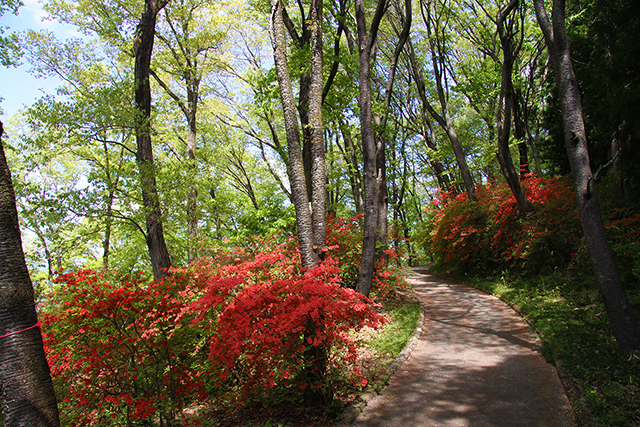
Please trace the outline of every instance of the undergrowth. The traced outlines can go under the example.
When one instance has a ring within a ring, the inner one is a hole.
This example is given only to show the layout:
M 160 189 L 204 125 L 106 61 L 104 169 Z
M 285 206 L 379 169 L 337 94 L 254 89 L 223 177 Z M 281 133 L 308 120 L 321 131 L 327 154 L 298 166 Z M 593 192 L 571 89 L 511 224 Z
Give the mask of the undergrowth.
M 420 303 L 408 303 L 394 307 L 388 314 L 391 321 L 367 343 L 380 355 L 389 355 L 393 358 L 397 357 L 403 349 L 412 335 L 415 329 L 422 310 Z

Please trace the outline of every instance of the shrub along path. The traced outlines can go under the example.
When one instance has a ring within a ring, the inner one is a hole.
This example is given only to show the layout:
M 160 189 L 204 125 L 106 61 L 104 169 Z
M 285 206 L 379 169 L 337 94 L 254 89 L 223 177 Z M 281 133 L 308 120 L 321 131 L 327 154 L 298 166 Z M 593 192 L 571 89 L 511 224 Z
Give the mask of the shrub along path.
M 415 268 L 416 274 L 407 279 L 425 302 L 427 319 L 421 337 L 411 357 L 393 377 L 381 394 L 372 400 L 352 425 L 371 427 L 379 426 L 390 427 L 395 426 L 508 427 L 529 426 L 572 427 L 569 403 L 555 368 L 544 360 L 539 351 L 541 343 L 529 327 L 516 312 L 498 299 L 466 286 L 446 282 L 429 275 L 425 269 Z

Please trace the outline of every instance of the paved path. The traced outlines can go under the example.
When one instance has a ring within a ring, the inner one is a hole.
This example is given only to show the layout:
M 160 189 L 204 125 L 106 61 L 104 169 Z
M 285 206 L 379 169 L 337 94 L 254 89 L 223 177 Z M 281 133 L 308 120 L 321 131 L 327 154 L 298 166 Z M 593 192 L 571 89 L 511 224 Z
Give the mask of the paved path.
M 540 342 L 519 315 L 498 299 L 466 286 L 445 283 L 427 274 L 418 274 L 408 279 L 426 304 L 426 321 L 423 333 L 411 357 L 392 378 L 387 388 L 369 404 L 353 425 L 360 427 L 392 426 L 455 427 L 573 427 L 569 413 L 569 404 L 556 371 L 539 353 Z

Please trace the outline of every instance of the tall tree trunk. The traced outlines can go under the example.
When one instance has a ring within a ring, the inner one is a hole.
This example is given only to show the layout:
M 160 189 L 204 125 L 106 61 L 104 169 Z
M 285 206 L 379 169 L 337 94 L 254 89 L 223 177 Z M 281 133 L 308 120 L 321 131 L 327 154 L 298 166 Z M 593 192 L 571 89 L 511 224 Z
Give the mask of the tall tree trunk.
M 553 0 L 552 25 L 549 21 L 543 0 L 534 0 L 536 15 L 544 35 L 559 91 L 561 108 L 563 117 L 565 142 L 573 178 L 583 231 L 601 296 L 603 300 L 612 330 L 621 352 L 625 355 L 632 353 L 640 353 L 640 330 L 619 275 L 611 249 L 608 243 L 600 211 L 595 185 L 590 165 L 579 90 L 572 66 L 569 43 L 565 25 L 565 0 Z
M 169 48 L 176 63 L 183 65 L 179 75 L 184 82 L 186 93 L 186 104 L 180 96 L 170 89 L 168 85 L 162 80 L 158 74 L 151 70 L 151 74 L 158 83 L 172 99 L 176 102 L 183 113 L 188 126 L 187 137 L 186 161 L 189 181 L 188 188 L 186 212 L 187 222 L 187 234 L 191 240 L 187 249 L 187 260 L 189 264 L 197 257 L 192 243 L 198 234 L 198 212 L 197 203 L 198 193 L 196 181 L 197 164 L 196 157 L 197 125 L 197 116 L 199 101 L 199 92 L 201 77 L 198 67 L 198 57 L 199 51 L 193 52 L 188 35 L 188 23 L 182 22 L 181 26 L 183 33 L 177 31 L 169 12 L 165 9 L 166 20 L 175 39 L 173 43 L 170 39 L 163 37 L 159 38 Z M 178 44 L 178 49 L 174 48 L 174 44 Z
M 43 348 L 43 343 L 35 309 L 34 292 L 24 257 L 13 185 L 2 142 L 3 126 L 0 121 L 0 384 L 2 408 L 5 427 L 31 426 L 40 427 L 56 427 L 60 425 L 57 405 L 49 368 Z
M 359 85 L 360 91 L 358 100 L 360 108 L 360 122 L 364 164 L 363 172 L 364 178 L 364 213 L 362 258 L 359 270 L 356 291 L 364 295 L 369 295 L 371 289 L 375 264 L 376 234 L 376 229 L 378 221 L 378 181 L 376 141 L 374 136 L 371 91 L 371 54 L 377 35 L 380 22 L 384 14 L 386 4 L 386 0 L 378 0 L 376 10 L 372 20 L 371 29 L 367 28 L 365 17 L 366 13 L 364 0 L 356 0 L 355 4 L 358 39 L 359 61 Z
M 145 0 L 145 8 L 136 30 L 136 36 L 134 41 L 135 63 L 134 75 L 136 116 L 136 130 L 137 150 L 136 157 L 140 175 L 143 203 L 146 220 L 146 240 L 150 255 L 154 278 L 157 279 L 166 274 L 171 265 L 169 253 L 165 242 L 162 221 L 162 215 L 156 181 L 152 148 L 150 120 L 151 116 L 150 64 L 154 41 L 156 20 L 158 12 L 166 5 L 168 0 Z
M 409 33 L 412 21 L 412 13 L 411 0 L 405 0 L 404 17 L 398 4 L 395 5 L 399 15 L 401 16 L 402 30 L 398 36 L 398 41 L 395 47 L 393 56 L 390 65 L 389 75 L 385 89 L 385 95 L 383 105 L 383 113 L 379 116 L 374 117 L 374 121 L 377 125 L 376 130 L 376 160 L 378 175 L 377 179 L 378 193 L 378 197 L 376 239 L 377 244 L 376 257 L 378 260 L 386 263 L 385 249 L 387 248 L 389 239 L 388 234 L 388 218 L 389 202 L 387 186 L 386 161 L 386 128 L 393 91 L 393 87 L 399 58 L 409 37 Z
M 516 99 L 512 79 L 513 65 L 515 60 L 513 42 L 513 33 L 511 29 L 506 29 L 505 24 L 509 16 L 519 4 L 519 0 L 512 0 L 508 6 L 500 12 L 497 21 L 497 27 L 503 53 L 502 76 L 500 98 L 500 105 L 498 109 L 498 158 L 501 170 L 517 202 L 520 212 L 525 214 L 533 211 L 533 207 L 527 198 L 520 184 L 519 175 L 515 168 L 510 151 L 509 142 L 511 131 L 512 113 L 514 109 Z
M 109 190 L 108 199 L 107 210 L 105 216 L 105 228 L 103 242 L 103 268 L 108 269 L 109 267 L 109 263 L 110 249 L 112 229 L 113 219 L 113 204 L 115 196 L 113 188 Z
M 322 112 L 323 78 L 323 43 L 322 24 L 323 4 L 322 0 L 313 0 L 310 9 L 310 14 L 307 21 L 311 28 L 311 76 L 309 96 L 309 126 L 312 163 L 311 167 L 312 221 L 315 249 L 319 257 L 324 256 L 322 250 L 326 245 L 327 188 L 327 176 L 325 162 L 325 147 L 323 135 Z
M 106 211 L 104 220 L 105 222 L 105 228 L 103 242 L 103 268 L 108 269 L 109 267 L 109 262 L 111 239 L 113 220 L 113 206 L 115 199 L 116 184 L 114 183 L 111 172 L 111 163 L 109 159 L 109 149 L 106 138 L 103 140 L 103 148 L 105 159 L 105 171 L 107 187 L 108 190 Z
M 445 41 L 440 39 L 440 31 L 432 27 L 439 24 L 436 18 L 432 17 L 432 11 L 428 8 L 425 22 L 430 39 L 431 60 L 435 76 L 436 87 L 442 115 L 438 115 L 428 102 L 426 106 L 431 115 L 445 131 L 453 149 L 467 195 L 470 200 L 474 199 L 475 186 L 467 163 L 465 154 L 461 144 L 451 116 L 449 100 L 449 87 L 444 61 L 447 56 L 446 52 Z
M 197 204 L 198 192 L 195 177 L 197 169 L 197 164 L 195 151 L 196 147 L 197 126 L 196 123 L 196 111 L 197 93 L 195 93 L 195 100 L 189 100 L 190 109 L 189 126 L 189 130 L 187 142 L 187 157 L 189 176 L 191 181 L 189 185 L 187 207 L 186 211 L 187 217 L 187 231 L 189 238 L 194 239 L 198 236 L 198 213 Z M 189 264 L 194 261 L 196 257 L 196 253 L 192 248 L 194 243 L 190 241 L 187 253 L 187 260 Z
M 426 109 L 422 108 L 423 118 L 423 123 L 421 127 L 422 135 L 426 148 L 437 152 L 436 137 L 431 123 L 428 118 Z M 437 160 L 431 160 L 429 163 L 436 177 L 436 179 L 440 188 L 445 191 L 449 191 L 451 187 L 451 183 L 449 175 L 441 162 Z
M 466 161 L 466 156 L 459 139 L 449 109 L 448 93 L 445 92 L 444 75 L 444 71 L 440 62 L 446 56 L 441 51 L 440 46 L 437 40 L 437 35 L 432 35 L 432 27 L 434 19 L 431 15 L 431 11 L 427 10 L 425 21 L 429 35 L 431 36 L 430 43 L 431 56 L 440 107 L 442 114 L 438 113 L 427 99 L 421 69 L 418 64 L 410 39 L 409 41 L 409 54 L 413 70 L 416 77 L 416 82 L 420 81 L 422 86 L 418 85 L 418 89 L 423 106 L 438 124 L 445 132 L 452 146 L 454 153 L 467 195 L 470 200 L 474 199 L 475 186 L 471 174 L 469 167 Z
M 526 115 L 526 107 L 525 102 L 519 91 L 514 90 L 514 135 L 518 142 L 519 162 L 519 166 L 520 178 L 523 180 L 530 171 L 527 140 L 526 123 L 527 118 Z
M 291 193 L 296 213 L 296 219 L 302 266 L 307 269 L 313 268 L 319 259 L 317 254 L 314 250 L 314 236 L 306 182 L 304 165 L 301 148 L 299 128 L 288 65 L 286 50 L 285 27 L 283 16 L 283 7 L 279 0 L 271 0 L 271 11 L 272 41 L 277 78 L 280 89 L 287 140 L 289 162 L 287 166 L 291 189 Z

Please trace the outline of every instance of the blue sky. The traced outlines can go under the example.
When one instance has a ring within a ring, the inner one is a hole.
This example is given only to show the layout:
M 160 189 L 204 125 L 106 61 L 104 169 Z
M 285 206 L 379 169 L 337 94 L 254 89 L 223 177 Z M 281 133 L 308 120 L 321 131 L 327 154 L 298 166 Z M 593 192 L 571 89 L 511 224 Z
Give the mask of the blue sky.
M 45 94 L 55 94 L 56 90 L 60 83 L 59 79 L 37 79 L 29 73 L 30 67 L 23 58 L 23 66 L 7 68 L 0 66 L 0 97 L 4 98 L 0 103 L 2 109 L 5 113 L 0 117 L 4 122 L 19 109 L 26 105 L 30 105 Z M 45 19 L 47 14 L 43 11 L 39 0 L 23 0 L 24 5 L 19 10 L 18 17 L 8 12 L 0 18 L 0 25 L 9 29 L 5 31 L 5 35 L 12 31 L 21 32 L 30 29 L 51 31 L 59 38 L 66 38 L 79 35 L 72 26 L 65 25 Z

